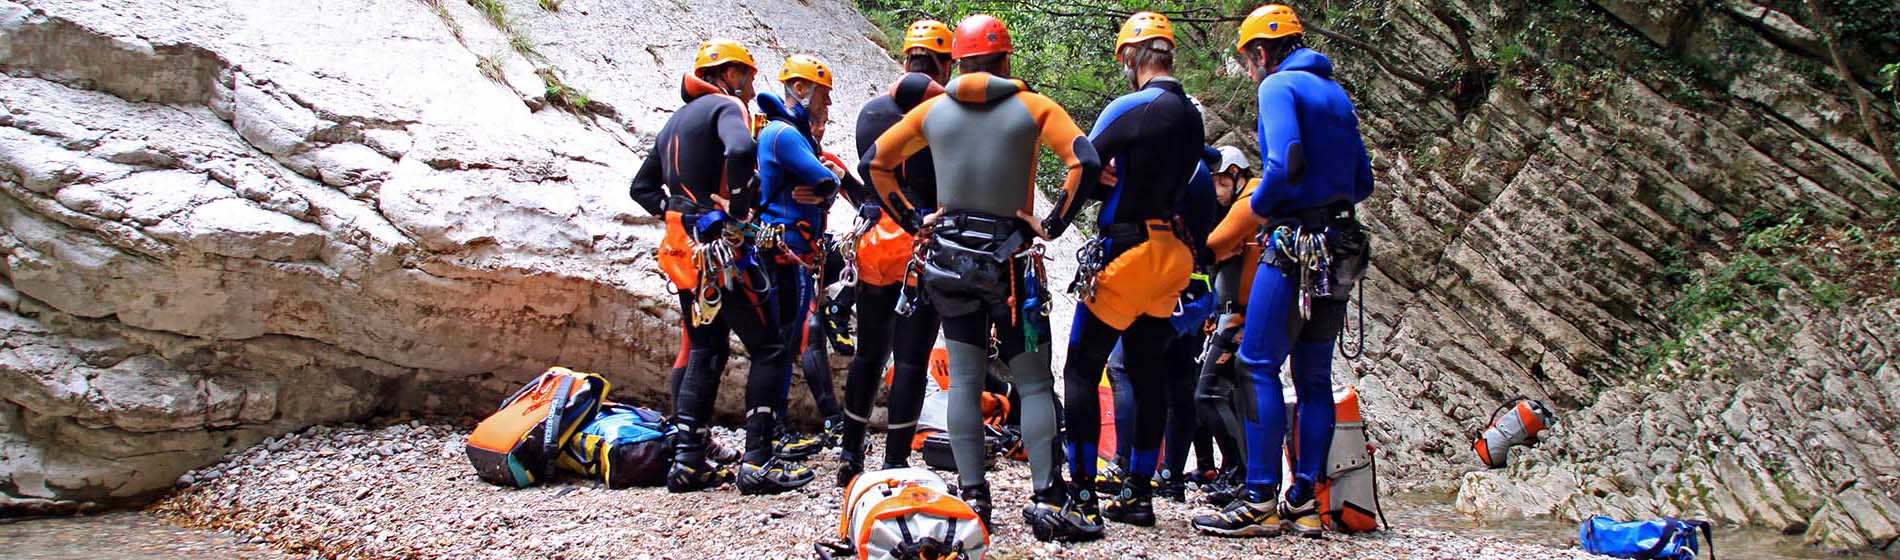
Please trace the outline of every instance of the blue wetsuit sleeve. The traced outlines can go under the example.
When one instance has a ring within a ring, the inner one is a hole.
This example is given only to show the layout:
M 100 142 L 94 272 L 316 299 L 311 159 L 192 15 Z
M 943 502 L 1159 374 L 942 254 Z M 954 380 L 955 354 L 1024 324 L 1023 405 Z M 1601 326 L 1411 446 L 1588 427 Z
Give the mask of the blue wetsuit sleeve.
M 1375 188 L 1375 181 L 1370 162 L 1369 153 L 1365 146 L 1363 136 L 1356 133 L 1357 127 L 1355 127 L 1356 146 L 1360 155 L 1360 163 L 1357 170 L 1351 199 L 1354 204 L 1360 203 L 1371 196 Z
M 1249 202 L 1255 214 L 1264 217 L 1270 216 L 1280 201 L 1291 198 L 1291 189 L 1295 188 L 1304 163 L 1303 149 L 1294 90 L 1291 85 L 1270 77 L 1261 84 L 1258 97 L 1259 111 L 1258 136 L 1260 152 L 1265 160 L 1260 185 Z
M 838 177 L 823 165 L 817 154 L 803 138 L 797 136 L 790 127 L 774 127 L 778 129 L 774 137 L 774 156 L 784 172 L 788 173 L 791 180 L 790 185 L 812 187 L 817 196 L 828 197 L 835 191 L 838 184 Z

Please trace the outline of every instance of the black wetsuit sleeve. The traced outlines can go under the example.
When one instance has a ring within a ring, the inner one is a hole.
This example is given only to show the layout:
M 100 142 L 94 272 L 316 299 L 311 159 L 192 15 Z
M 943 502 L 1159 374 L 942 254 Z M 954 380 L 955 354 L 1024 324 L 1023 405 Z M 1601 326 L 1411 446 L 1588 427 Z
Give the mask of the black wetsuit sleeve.
M 721 108 L 716 118 L 717 133 L 724 149 L 724 183 L 729 195 L 728 214 L 742 217 L 755 215 L 760 202 L 758 188 L 755 179 L 757 145 L 742 107 L 735 105 Z
M 657 144 L 651 151 L 632 180 L 629 193 L 632 199 L 651 215 L 660 216 L 665 212 L 667 194 L 663 186 L 662 151 Z

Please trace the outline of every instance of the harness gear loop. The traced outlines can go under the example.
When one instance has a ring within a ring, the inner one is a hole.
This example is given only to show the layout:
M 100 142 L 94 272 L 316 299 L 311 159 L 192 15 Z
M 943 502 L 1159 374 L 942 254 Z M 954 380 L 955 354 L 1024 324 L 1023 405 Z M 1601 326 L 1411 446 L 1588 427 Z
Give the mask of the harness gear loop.
M 1032 243 L 1022 251 L 1012 256 L 1024 260 L 1023 282 L 1024 292 L 1019 306 L 1016 301 L 1011 301 L 1012 317 L 1021 311 L 1026 352 L 1034 353 L 1040 350 L 1051 304 L 1043 279 L 1046 273 L 1044 266 L 1045 247 L 1040 241 Z
M 1314 297 L 1324 298 L 1332 297 L 1331 274 L 1332 257 L 1328 239 L 1332 228 L 1323 228 L 1318 231 L 1309 233 L 1304 226 L 1298 227 L 1283 225 L 1275 228 L 1265 235 L 1268 249 L 1262 256 L 1262 263 L 1272 265 L 1290 274 L 1289 265 L 1298 271 L 1299 310 L 1302 319 L 1311 319 L 1311 303 Z
M 924 295 L 919 293 L 925 260 L 935 251 L 929 225 L 914 234 L 911 258 L 907 265 L 900 287 L 899 298 L 894 310 L 900 316 L 909 317 L 915 312 L 919 299 Z
M 1356 287 L 1356 292 L 1357 301 L 1353 303 L 1357 306 L 1358 320 L 1358 329 L 1348 329 L 1357 332 L 1355 350 L 1348 352 L 1345 337 L 1341 336 L 1337 341 L 1341 355 L 1348 360 L 1356 360 L 1364 356 L 1366 338 L 1368 334 L 1366 325 L 1364 295 L 1364 279 Z
M 1093 302 L 1096 291 L 1098 274 L 1107 263 L 1107 236 L 1099 236 L 1089 241 L 1077 250 L 1077 272 L 1068 289 L 1068 293 L 1075 294 L 1082 302 Z

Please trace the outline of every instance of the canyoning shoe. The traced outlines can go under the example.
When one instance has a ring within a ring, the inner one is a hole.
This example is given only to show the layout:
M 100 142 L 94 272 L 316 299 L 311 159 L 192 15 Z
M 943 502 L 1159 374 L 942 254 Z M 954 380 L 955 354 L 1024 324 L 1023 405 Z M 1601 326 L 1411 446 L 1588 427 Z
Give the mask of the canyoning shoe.
M 1065 491 L 1062 484 L 1058 483 L 1037 492 L 1030 505 L 1023 510 L 1025 522 L 1030 526 L 1032 534 L 1039 541 L 1083 542 L 1099 539 L 1103 536 L 1105 528 L 1099 513 L 1095 513 L 1093 491 L 1079 489 L 1073 492 Z M 1082 504 L 1088 504 L 1085 510 Z
M 1163 472 L 1161 477 L 1155 481 L 1155 495 L 1179 503 L 1185 501 L 1186 489 L 1186 482 L 1176 473 Z
M 1155 518 L 1152 503 L 1153 484 L 1149 477 L 1136 475 L 1129 477 L 1119 493 L 1106 501 L 1102 508 L 1102 516 L 1109 520 L 1125 524 L 1143 527 L 1151 527 L 1155 525 Z
M 842 459 L 836 477 L 836 486 L 840 488 L 847 488 L 856 477 L 864 472 L 864 470 L 861 459 L 846 454 Z
M 842 416 L 833 416 L 825 420 L 823 424 L 822 442 L 823 448 L 832 448 L 841 446 L 844 426 L 844 420 Z
M 1243 490 L 1242 475 L 1238 468 L 1223 473 L 1211 482 L 1201 484 L 1200 488 L 1204 494 L 1204 501 L 1208 504 L 1223 508 L 1240 496 Z
M 1195 516 L 1190 523 L 1199 532 L 1213 535 L 1229 537 L 1273 537 L 1282 534 L 1281 519 L 1277 512 L 1277 504 L 1271 502 L 1255 503 L 1242 499 L 1234 499 L 1220 514 Z
M 738 463 L 742 458 L 743 454 L 739 449 L 723 445 L 716 438 L 707 438 L 704 451 L 706 458 L 717 464 L 729 466 Z
M 801 461 L 817 454 L 825 447 L 822 438 L 789 430 L 783 430 L 772 444 L 774 456 L 785 461 Z
M 1124 483 L 1126 472 L 1117 461 L 1100 461 L 1097 465 L 1097 472 L 1094 480 L 1095 488 L 1120 488 Z
M 733 480 L 734 474 L 731 468 L 703 461 L 696 465 L 676 460 L 669 469 L 666 482 L 666 486 L 669 492 L 677 493 L 698 491 L 716 487 Z
M 994 533 L 991 516 L 993 505 L 989 488 L 986 483 L 975 485 L 966 486 L 959 489 L 959 498 L 976 513 L 983 524 L 986 532 Z
M 1303 538 L 1320 538 L 1324 532 L 1321 514 L 1315 500 L 1309 498 L 1300 504 L 1281 503 L 1279 507 L 1279 515 L 1285 524 L 1285 529 L 1293 534 Z
M 840 355 L 849 357 L 855 354 L 854 338 L 850 321 L 851 317 L 850 308 L 833 304 L 824 315 L 824 319 L 826 332 L 830 333 L 830 343 L 834 352 Z
M 760 465 L 742 463 L 738 470 L 736 484 L 742 495 L 756 495 L 775 494 L 797 489 L 811 482 L 815 476 L 810 469 L 801 464 L 780 459 L 775 457 Z

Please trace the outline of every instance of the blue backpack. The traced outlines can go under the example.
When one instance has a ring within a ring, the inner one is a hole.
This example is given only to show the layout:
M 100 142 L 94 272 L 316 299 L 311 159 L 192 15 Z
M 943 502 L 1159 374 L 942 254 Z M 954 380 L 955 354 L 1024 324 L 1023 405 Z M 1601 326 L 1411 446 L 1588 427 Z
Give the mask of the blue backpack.
M 596 416 L 567 443 L 556 465 L 572 472 L 596 478 L 612 489 L 664 485 L 671 458 L 671 452 L 665 438 L 670 428 L 661 414 L 653 410 L 610 402 L 603 405 Z
M 1708 542 L 1709 558 L 1715 558 L 1711 524 L 1706 521 L 1669 518 L 1628 522 L 1618 522 L 1608 517 L 1599 515 L 1585 521 L 1579 529 L 1579 542 L 1586 552 L 1636 560 L 1693 560 L 1699 558 L 1701 546 L 1697 538 L 1698 529 Z

